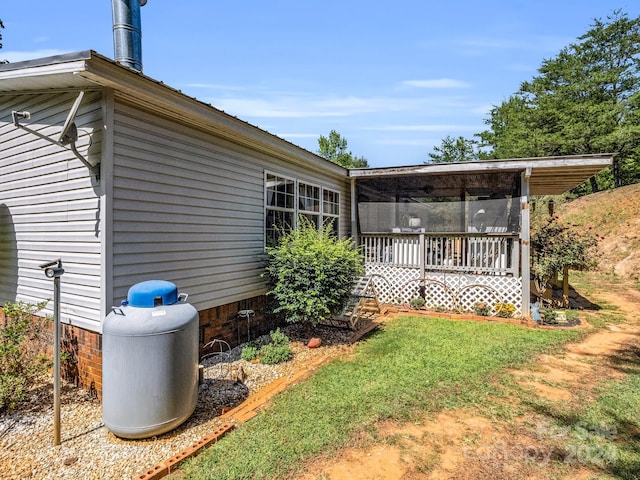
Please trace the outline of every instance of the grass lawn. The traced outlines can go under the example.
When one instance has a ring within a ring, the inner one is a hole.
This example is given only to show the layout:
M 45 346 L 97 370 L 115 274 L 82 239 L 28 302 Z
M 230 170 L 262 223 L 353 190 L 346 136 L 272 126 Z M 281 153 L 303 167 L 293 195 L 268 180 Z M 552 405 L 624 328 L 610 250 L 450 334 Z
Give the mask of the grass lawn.
M 495 397 L 497 381 L 506 369 L 521 366 L 538 353 L 552 351 L 567 342 L 576 340 L 586 332 L 573 330 L 537 330 L 496 323 L 465 322 L 423 317 L 405 317 L 392 321 L 357 347 L 355 357 L 337 360 L 323 367 L 310 379 L 278 396 L 273 406 L 236 430 L 212 447 L 184 465 L 185 478 L 200 479 L 262 479 L 281 478 L 294 471 L 301 461 L 342 448 L 355 433 L 367 431 L 375 422 L 384 419 L 408 420 L 420 418 L 425 412 L 455 407 L 481 405 L 491 396 Z
M 577 417 L 581 419 L 582 424 L 587 426 L 583 432 L 575 432 L 568 449 L 578 460 L 598 466 L 608 474 L 605 478 L 640 479 L 640 369 L 634 369 L 621 381 L 608 382 L 602 385 L 595 402 L 581 408 L 576 408 L 565 416 L 555 417 L 560 425 L 567 425 L 567 421 Z

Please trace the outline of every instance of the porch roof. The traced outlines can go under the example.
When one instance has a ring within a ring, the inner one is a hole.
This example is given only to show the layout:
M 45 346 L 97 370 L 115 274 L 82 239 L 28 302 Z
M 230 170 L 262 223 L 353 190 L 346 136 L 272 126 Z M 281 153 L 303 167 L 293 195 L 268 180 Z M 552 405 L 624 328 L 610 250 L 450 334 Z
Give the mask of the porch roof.
M 421 175 L 472 174 L 497 172 L 523 172 L 530 171 L 530 194 L 535 195 L 546 195 L 561 194 L 570 190 L 605 168 L 611 165 L 616 154 L 612 153 L 596 154 L 493 160 L 470 162 L 435 164 L 428 164 L 412 166 L 375 168 L 351 169 L 348 174 L 354 178 L 389 177 L 407 177 Z

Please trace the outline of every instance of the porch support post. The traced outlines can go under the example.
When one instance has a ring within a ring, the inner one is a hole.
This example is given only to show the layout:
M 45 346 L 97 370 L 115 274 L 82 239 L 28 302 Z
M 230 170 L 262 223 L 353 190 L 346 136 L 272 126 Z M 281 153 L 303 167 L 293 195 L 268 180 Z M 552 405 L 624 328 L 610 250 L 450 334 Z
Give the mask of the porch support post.
M 360 245 L 360 240 L 358 236 L 357 225 L 357 205 L 356 184 L 356 180 L 353 176 L 350 180 L 351 214 L 351 236 L 355 244 L 358 246 Z
M 530 212 L 529 208 L 530 192 L 530 185 L 531 167 L 527 167 L 521 177 L 521 239 L 520 243 L 522 260 L 521 264 L 522 286 L 522 304 L 521 309 L 523 317 L 528 319 L 531 317 L 530 306 Z
M 426 255 L 425 234 L 420 232 L 419 237 L 419 259 L 418 257 L 420 272 L 420 278 L 426 278 Z M 420 294 L 423 299 L 426 295 L 426 283 L 423 279 L 420 284 Z
M 520 274 L 520 237 L 513 239 L 512 251 L 510 252 L 512 260 L 512 273 L 515 278 Z
M 569 306 L 569 271 L 568 267 L 564 267 L 563 270 L 563 308 L 568 308 Z

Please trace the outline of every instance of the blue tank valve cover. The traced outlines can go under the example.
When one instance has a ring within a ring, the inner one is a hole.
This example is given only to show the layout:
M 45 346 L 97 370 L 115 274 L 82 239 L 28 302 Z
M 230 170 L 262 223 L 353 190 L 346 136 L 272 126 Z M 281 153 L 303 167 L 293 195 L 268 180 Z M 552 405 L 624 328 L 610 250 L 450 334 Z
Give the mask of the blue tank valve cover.
M 134 285 L 128 290 L 127 301 L 127 305 L 134 307 L 145 308 L 151 308 L 163 305 L 172 305 L 178 301 L 178 290 L 176 285 L 172 282 L 161 280 L 149 280 Z

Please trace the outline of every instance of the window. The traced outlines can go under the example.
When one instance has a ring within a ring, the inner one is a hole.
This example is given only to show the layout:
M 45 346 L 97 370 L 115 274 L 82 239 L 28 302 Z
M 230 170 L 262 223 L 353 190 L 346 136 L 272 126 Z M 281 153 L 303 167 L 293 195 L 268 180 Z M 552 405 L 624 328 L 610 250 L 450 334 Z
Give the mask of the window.
M 323 225 L 332 224 L 334 235 L 339 236 L 339 193 L 316 185 L 271 173 L 265 173 L 265 243 L 270 246 L 277 243 L 281 232 L 295 228 L 297 219 L 301 214 L 319 228 Z
M 323 189 L 323 200 L 322 204 L 323 208 L 323 224 L 326 225 L 331 223 L 334 234 L 338 237 L 339 229 L 339 193 L 328 189 Z
M 295 180 L 271 174 L 266 174 L 266 194 L 265 203 L 266 207 L 265 228 L 266 244 L 271 245 L 277 243 L 281 231 L 287 231 L 294 227 L 295 209 Z
M 299 214 L 305 217 L 318 228 L 320 225 L 320 219 L 321 215 L 320 208 L 320 187 L 310 185 L 300 182 L 298 189 L 298 198 Z

